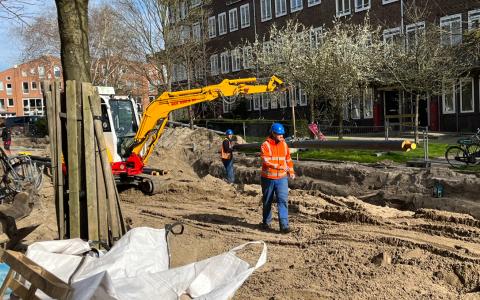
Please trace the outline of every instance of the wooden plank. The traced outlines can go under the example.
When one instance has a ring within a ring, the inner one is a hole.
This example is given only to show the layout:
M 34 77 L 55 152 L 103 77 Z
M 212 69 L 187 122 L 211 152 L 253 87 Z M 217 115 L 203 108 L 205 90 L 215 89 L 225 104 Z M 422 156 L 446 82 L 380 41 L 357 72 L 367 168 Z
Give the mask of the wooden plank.
M 67 133 L 68 157 L 68 188 L 69 190 L 68 195 L 70 235 L 70 238 L 80 238 L 80 176 L 79 155 L 80 155 L 78 147 L 78 130 L 77 109 L 77 105 L 76 82 L 68 80 L 66 85 Z
M 98 146 L 98 144 L 95 139 L 95 154 L 96 170 L 97 190 L 98 206 L 97 204 L 98 214 L 99 238 L 100 241 L 108 244 L 109 237 L 108 234 L 108 221 L 106 201 L 106 196 L 105 183 L 102 168 Z
M 40 299 L 34 295 L 29 295 L 29 290 L 23 285 L 18 281 L 14 279 L 9 286 L 12 290 L 14 294 L 22 299 L 29 299 L 35 300 Z M 34 286 L 32 284 L 30 288 L 34 288 Z
M 96 241 L 99 239 L 99 226 L 98 222 L 97 193 L 96 167 L 95 156 L 95 145 L 94 140 L 95 140 L 93 124 L 93 118 L 88 97 L 92 95 L 92 85 L 89 83 L 82 83 L 82 102 L 83 112 L 82 116 L 84 131 L 84 142 L 86 185 L 86 192 L 88 227 L 88 239 Z
M 46 294 L 51 297 L 59 299 L 64 299 L 68 294 L 70 290 L 70 286 L 56 276 L 43 268 L 33 261 L 21 253 L 9 250 L 0 252 L 3 261 L 9 265 L 15 272 L 19 274 L 32 284 L 36 288 L 40 289 Z
M 61 98 L 60 89 L 61 85 L 59 80 L 54 82 L 54 93 L 52 94 L 54 102 L 55 112 L 56 136 L 55 140 L 56 144 L 56 167 L 55 165 L 56 178 L 55 195 L 58 214 L 58 222 L 59 238 L 64 240 L 65 236 L 65 221 L 64 198 L 64 178 L 63 169 L 62 140 L 62 128 L 64 128 L 61 122 L 60 116 L 61 110 Z
M 98 146 L 100 158 L 106 190 L 107 199 L 106 203 L 108 222 L 113 240 L 109 241 L 112 246 L 115 241 L 121 237 L 120 227 L 118 225 L 116 209 L 116 203 L 115 184 L 110 163 L 108 159 L 106 145 L 103 133 L 103 130 L 100 118 L 101 117 L 100 100 L 96 92 L 95 95 L 89 98 L 94 121 L 94 127 L 95 135 Z

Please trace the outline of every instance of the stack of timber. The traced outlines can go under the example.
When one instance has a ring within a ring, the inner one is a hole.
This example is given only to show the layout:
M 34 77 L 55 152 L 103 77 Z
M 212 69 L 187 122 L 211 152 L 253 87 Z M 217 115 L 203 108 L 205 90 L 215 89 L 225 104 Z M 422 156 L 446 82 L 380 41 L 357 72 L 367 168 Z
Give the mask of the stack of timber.
M 60 93 L 60 83 L 56 81 L 52 83 L 47 81 L 43 83 L 45 91 L 51 147 L 51 153 L 59 238 L 80 238 L 95 241 L 104 246 L 112 246 L 125 232 L 125 227 L 121 211 L 119 198 L 107 153 L 106 145 L 103 134 L 101 116 L 100 99 L 93 86 L 89 83 L 81 83 L 67 80 L 65 93 Z

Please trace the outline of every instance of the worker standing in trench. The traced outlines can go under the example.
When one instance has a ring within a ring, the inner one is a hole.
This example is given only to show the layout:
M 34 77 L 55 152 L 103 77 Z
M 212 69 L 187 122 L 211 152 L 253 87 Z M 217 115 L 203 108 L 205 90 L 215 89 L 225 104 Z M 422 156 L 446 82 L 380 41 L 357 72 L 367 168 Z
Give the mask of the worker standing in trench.
M 222 144 L 221 151 L 221 158 L 225 168 L 227 177 L 227 182 L 233 184 L 235 180 L 233 162 L 233 144 L 234 146 L 233 137 L 233 131 L 232 129 L 228 129 L 225 133 L 226 136 Z
M 261 182 L 263 197 L 263 219 L 260 227 L 269 231 L 272 218 L 271 207 L 275 193 L 277 199 L 277 203 L 280 232 L 288 234 L 291 230 L 288 221 L 288 177 L 294 180 L 295 176 L 293 166 L 293 162 L 290 155 L 290 150 L 283 137 L 285 130 L 283 125 L 279 123 L 275 123 L 271 125 L 270 135 L 267 139 L 261 146 L 261 155 L 262 163 Z

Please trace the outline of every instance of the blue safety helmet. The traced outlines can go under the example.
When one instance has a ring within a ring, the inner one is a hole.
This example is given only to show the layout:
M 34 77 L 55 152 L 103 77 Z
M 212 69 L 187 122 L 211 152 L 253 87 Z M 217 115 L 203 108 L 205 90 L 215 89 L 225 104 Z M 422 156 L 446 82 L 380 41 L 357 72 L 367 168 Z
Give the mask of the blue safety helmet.
M 279 123 L 273 123 L 271 127 L 271 132 L 279 135 L 283 135 L 285 134 L 285 130 L 283 125 Z
M 227 135 L 233 135 L 234 134 L 232 129 L 227 129 L 225 133 Z

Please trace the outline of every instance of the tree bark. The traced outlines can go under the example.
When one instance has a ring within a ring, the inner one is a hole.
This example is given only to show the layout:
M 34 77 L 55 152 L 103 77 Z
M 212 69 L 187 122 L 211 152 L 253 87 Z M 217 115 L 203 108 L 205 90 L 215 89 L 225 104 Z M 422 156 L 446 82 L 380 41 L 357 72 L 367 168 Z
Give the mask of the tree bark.
M 68 80 L 75 80 L 78 82 L 91 82 L 90 67 L 90 56 L 88 38 L 88 0 L 56 0 L 59 27 L 61 44 L 61 58 L 63 69 L 63 78 L 65 82 Z
M 337 115 L 339 119 L 339 127 L 338 136 L 339 140 L 342 140 L 343 138 L 343 126 L 344 112 L 343 105 L 339 105 L 339 106 L 337 109 Z M 345 102 L 342 103 L 346 103 L 346 100 Z
M 310 99 L 310 123 L 314 123 L 315 121 L 315 105 L 314 105 L 315 103 L 314 99 Z

